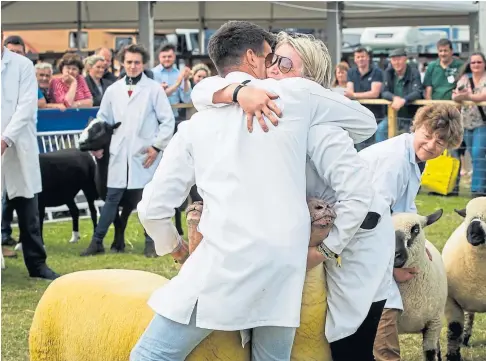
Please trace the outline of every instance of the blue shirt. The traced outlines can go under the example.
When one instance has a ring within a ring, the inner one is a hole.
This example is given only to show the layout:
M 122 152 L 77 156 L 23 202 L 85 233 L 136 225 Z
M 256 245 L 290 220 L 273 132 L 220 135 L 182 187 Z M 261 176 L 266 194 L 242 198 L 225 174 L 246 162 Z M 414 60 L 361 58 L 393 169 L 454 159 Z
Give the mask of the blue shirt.
M 42 99 L 43 97 L 44 99 L 44 96 L 41 90 L 40 89 L 39 87 L 38 92 L 38 100 Z
M 371 84 L 374 82 L 379 82 L 383 83 L 383 72 L 377 66 L 371 65 L 368 72 L 362 76 L 357 67 L 354 67 L 348 70 L 348 82 L 352 82 L 354 86 L 354 92 L 360 93 L 363 92 L 371 91 Z M 382 105 L 370 105 L 364 104 L 362 105 L 372 111 L 378 121 L 385 117 L 385 107 Z
M 166 82 L 170 87 L 176 83 L 179 76 L 180 72 L 175 66 L 169 69 L 164 68 L 160 63 L 159 65 L 153 68 L 152 71 L 154 75 L 154 80 L 159 83 Z M 185 103 L 191 103 L 191 87 L 188 92 L 184 92 L 184 82 L 182 82 L 179 88 L 175 91 L 168 97 L 170 104 Z M 173 109 L 174 116 L 177 117 L 179 113 L 177 109 Z

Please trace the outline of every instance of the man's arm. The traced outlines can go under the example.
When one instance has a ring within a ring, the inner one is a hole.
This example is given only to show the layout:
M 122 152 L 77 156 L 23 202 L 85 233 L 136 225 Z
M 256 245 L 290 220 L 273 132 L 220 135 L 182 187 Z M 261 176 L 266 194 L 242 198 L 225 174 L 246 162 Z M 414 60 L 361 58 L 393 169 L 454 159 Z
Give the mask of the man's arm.
M 406 104 L 410 103 L 414 101 L 422 98 L 423 90 L 422 81 L 421 83 L 420 73 L 417 69 L 413 68 L 411 69 L 412 73 L 412 92 L 403 97 L 405 98 Z
M 156 95 L 155 106 L 156 116 L 159 123 L 159 131 L 153 145 L 160 151 L 164 151 L 170 141 L 172 137 L 174 132 L 175 122 L 174 115 L 171 106 L 167 97 L 163 89 L 159 87 Z
M 38 86 L 36 78 L 35 69 L 32 63 L 30 62 L 22 62 L 20 66 L 20 78 L 18 94 L 18 99 L 14 114 L 2 134 L 2 137 L 8 138 L 14 145 L 22 134 L 27 125 L 36 123 L 36 114 L 38 109 L 38 105 L 37 101 L 38 97 Z
M 187 78 L 187 80 L 184 80 L 180 87 L 178 88 L 179 98 L 180 99 L 182 103 L 186 103 L 186 104 L 191 102 L 191 91 L 192 93 L 190 82 Z
M 371 174 L 365 162 L 358 155 L 348 134 L 340 127 L 325 125 L 314 125 L 309 129 L 308 142 L 308 154 L 312 163 L 319 175 L 335 192 L 336 201 L 334 209 L 337 216 L 333 226 L 328 236 L 324 241 L 325 246 L 333 252 L 339 255 L 351 240 L 359 229 L 365 218 L 370 208 L 374 194 Z
M 181 123 L 177 132 L 165 150 L 164 155 L 155 173 L 153 178 L 144 188 L 142 199 L 137 207 L 139 219 L 146 231 L 154 241 L 157 254 L 161 256 L 171 253 L 180 246 L 182 239 L 179 235 L 171 220 L 175 212 L 174 209 L 180 206 L 188 196 L 190 189 L 195 183 L 195 177 L 193 159 L 191 152 L 191 147 L 186 135 L 188 124 Z
M 112 109 L 111 99 L 112 95 L 111 93 L 113 92 L 111 87 L 106 90 L 106 91 L 103 97 L 96 117 L 101 120 L 109 124 L 114 125 L 114 119 Z
M 431 100 L 432 98 L 432 80 L 433 66 L 431 63 L 427 68 L 426 72 L 424 76 L 423 86 L 425 89 L 424 99 Z
M 371 85 L 371 89 L 370 91 L 355 93 L 355 98 L 358 99 L 374 99 L 379 98 L 381 93 L 383 82 L 383 73 L 380 69 L 379 71 L 373 71 L 373 76 Z
M 394 95 L 392 90 L 393 84 L 391 84 L 391 78 L 389 72 L 387 71 L 384 76 L 384 81 L 381 96 L 384 99 L 391 101 L 393 101 Z

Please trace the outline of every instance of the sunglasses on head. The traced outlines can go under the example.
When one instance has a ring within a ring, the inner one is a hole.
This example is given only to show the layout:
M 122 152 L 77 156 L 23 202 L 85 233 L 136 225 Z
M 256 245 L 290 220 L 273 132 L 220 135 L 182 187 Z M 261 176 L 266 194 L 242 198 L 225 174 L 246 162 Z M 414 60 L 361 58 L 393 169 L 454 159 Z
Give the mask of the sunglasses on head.
M 293 65 L 292 61 L 289 58 L 278 55 L 274 53 L 270 53 L 266 56 L 265 60 L 265 64 L 266 68 L 272 67 L 276 62 L 279 69 L 282 73 L 287 73 L 292 69 Z

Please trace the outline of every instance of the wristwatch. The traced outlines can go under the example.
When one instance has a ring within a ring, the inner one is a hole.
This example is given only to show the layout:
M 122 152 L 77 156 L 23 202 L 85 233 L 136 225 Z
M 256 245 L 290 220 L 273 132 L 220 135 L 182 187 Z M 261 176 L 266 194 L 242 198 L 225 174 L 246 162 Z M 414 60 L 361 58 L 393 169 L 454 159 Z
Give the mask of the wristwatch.
M 337 254 L 331 251 L 324 243 L 325 242 L 321 242 L 317 247 L 317 251 L 325 257 L 325 260 L 331 260 L 335 259 L 338 267 L 341 267 L 341 257 Z

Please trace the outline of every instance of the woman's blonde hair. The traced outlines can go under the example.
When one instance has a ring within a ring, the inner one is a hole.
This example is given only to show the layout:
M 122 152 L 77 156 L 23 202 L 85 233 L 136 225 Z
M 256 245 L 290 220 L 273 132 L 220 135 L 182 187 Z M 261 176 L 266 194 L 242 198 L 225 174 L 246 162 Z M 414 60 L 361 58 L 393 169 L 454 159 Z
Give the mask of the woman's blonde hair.
M 414 132 L 421 127 L 425 127 L 429 133 L 436 134 L 439 139 L 446 143 L 449 149 L 453 149 L 459 147 L 462 142 L 464 132 L 462 115 L 455 105 L 449 104 L 430 104 L 419 108 L 414 117 L 411 129 Z
M 198 63 L 200 64 L 196 64 L 191 70 L 191 78 L 193 78 L 196 73 L 201 70 L 204 70 L 209 78 L 211 76 L 211 72 L 209 68 L 206 64 L 202 63 Z
M 339 86 L 338 79 L 337 81 L 336 73 L 338 69 L 342 71 L 347 73 L 348 72 L 350 68 L 348 64 L 347 63 L 343 61 L 344 62 L 341 62 L 337 65 L 336 66 L 334 70 L 334 80 L 332 86 L 335 87 Z
M 99 61 L 104 61 L 104 58 L 101 56 L 97 55 L 93 55 L 84 59 L 83 64 L 84 62 L 84 66 L 86 69 L 86 71 L 88 71 Z
M 311 35 L 305 34 L 289 34 L 285 32 L 279 32 L 277 35 L 277 48 L 282 44 L 288 44 L 294 48 L 300 56 L 302 60 L 303 66 L 302 72 L 304 77 L 308 79 L 316 82 L 326 88 L 329 88 L 331 84 L 332 74 L 332 61 L 328 50 L 324 42 Z

